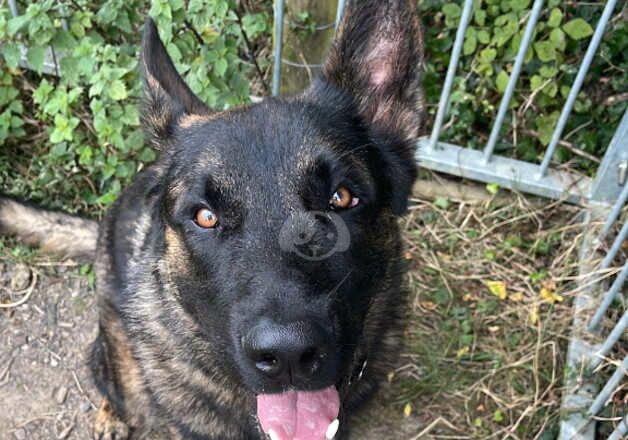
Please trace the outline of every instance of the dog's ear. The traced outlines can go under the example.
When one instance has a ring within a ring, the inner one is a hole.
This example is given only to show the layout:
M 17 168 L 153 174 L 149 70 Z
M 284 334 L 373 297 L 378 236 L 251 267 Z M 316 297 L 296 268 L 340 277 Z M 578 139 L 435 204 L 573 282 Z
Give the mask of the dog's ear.
M 144 83 L 144 103 L 142 111 L 142 121 L 152 143 L 158 148 L 163 148 L 167 145 L 174 126 L 179 119 L 186 115 L 206 115 L 210 113 L 209 109 L 190 89 L 178 73 L 160 38 L 154 21 L 149 17 L 145 23 L 142 44 L 140 66 Z
M 421 81 L 423 45 L 422 34 L 414 0 L 349 0 L 322 72 L 322 81 L 350 94 L 357 115 L 368 128 L 371 136 L 379 146 L 384 159 L 383 170 L 387 176 L 389 197 L 393 212 L 398 215 L 403 214 L 416 176 L 415 153 L 415 141 L 418 136 L 422 117 L 423 99 Z
M 420 83 L 422 64 L 422 34 L 414 0 L 349 0 L 327 59 L 323 68 L 323 79 L 352 94 L 361 117 L 368 124 L 398 135 L 404 140 L 417 139 L 420 122 L 422 99 Z

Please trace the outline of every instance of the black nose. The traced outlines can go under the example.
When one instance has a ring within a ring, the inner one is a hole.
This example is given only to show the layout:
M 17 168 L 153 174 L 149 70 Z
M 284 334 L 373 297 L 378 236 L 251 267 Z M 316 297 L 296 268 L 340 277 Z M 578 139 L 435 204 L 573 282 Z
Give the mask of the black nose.
M 304 380 L 311 384 L 310 379 L 319 376 L 327 376 L 333 367 L 334 361 L 332 340 L 322 328 L 315 323 L 303 322 L 296 322 L 285 325 L 281 325 L 266 323 L 255 326 L 243 340 L 243 347 L 246 354 L 258 372 L 266 378 L 275 379 L 286 385 L 295 385 Z

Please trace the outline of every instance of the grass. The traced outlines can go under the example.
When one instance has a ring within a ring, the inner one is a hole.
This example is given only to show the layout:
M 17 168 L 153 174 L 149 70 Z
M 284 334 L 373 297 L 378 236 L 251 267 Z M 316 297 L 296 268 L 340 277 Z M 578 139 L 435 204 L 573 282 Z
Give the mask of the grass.
M 405 223 L 410 284 L 413 292 L 404 363 L 391 377 L 392 402 L 399 412 L 410 413 L 424 423 L 439 421 L 417 438 L 550 439 L 557 437 L 560 419 L 561 384 L 565 365 L 565 356 L 572 318 L 571 303 L 577 289 L 578 252 L 582 231 L 580 209 L 567 204 L 532 201 L 519 197 L 501 199 L 497 197 L 485 203 L 459 203 L 439 197 L 432 201 L 417 199 Z M 621 403 L 617 396 L 607 413 L 616 414 Z M 604 382 L 609 374 L 601 373 L 600 380 Z M 622 359 L 624 354 L 616 353 L 616 359 Z

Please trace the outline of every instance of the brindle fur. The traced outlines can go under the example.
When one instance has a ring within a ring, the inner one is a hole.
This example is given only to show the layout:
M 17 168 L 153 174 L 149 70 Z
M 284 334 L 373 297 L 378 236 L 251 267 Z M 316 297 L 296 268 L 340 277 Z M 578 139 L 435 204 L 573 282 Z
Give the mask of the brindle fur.
M 393 365 L 399 350 L 406 295 L 403 279 L 402 246 L 397 218 L 404 213 L 415 174 L 414 143 L 420 126 L 422 107 L 420 76 L 422 60 L 421 31 L 412 0 L 350 0 L 322 75 L 302 95 L 284 99 L 271 98 L 243 109 L 212 112 L 188 88 L 175 70 L 150 19 L 146 22 L 141 61 L 146 92 L 142 118 L 148 137 L 160 152 L 159 158 L 140 173 L 108 212 L 101 225 L 95 257 L 99 313 L 99 335 L 93 346 L 90 360 L 95 381 L 104 398 L 94 426 L 96 439 L 152 438 L 222 439 L 263 439 L 255 416 L 255 394 L 263 389 L 244 364 L 237 342 L 243 328 L 262 315 L 278 320 L 326 314 L 331 316 L 340 362 L 334 381 L 341 395 L 341 430 L 337 438 L 347 437 L 347 417 L 373 394 L 379 381 Z M 326 210 L 330 190 L 347 180 L 358 185 L 362 204 L 340 215 L 350 230 L 351 248 L 320 262 L 305 260 L 280 249 L 278 234 L 285 219 L 308 210 Z M 218 231 L 201 231 L 191 223 L 190 205 L 209 198 L 221 221 Z M 6 214 L 20 204 L 0 198 L 0 226 L 41 243 L 45 240 L 32 212 L 22 211 L 37 234 L 6 226 L 13 222 Z M 83 254 L 91 254 L 88 223 Z

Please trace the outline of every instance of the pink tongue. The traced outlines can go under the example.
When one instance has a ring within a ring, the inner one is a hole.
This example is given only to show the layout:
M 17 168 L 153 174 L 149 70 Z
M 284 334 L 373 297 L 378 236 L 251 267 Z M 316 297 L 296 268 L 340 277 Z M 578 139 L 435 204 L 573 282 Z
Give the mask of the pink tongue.
M 339 397 L 335 387 L 331 386 L 325 389 L 311 392 L 299 391 L 290 391 L 279 394 L 261 394 L 257 396 L 257 412 L 260 423 L 265 434 L 272 430 L 276 433 L 279 440 L 325 440 L 325 434 L 329 424 L 339 416 Z

